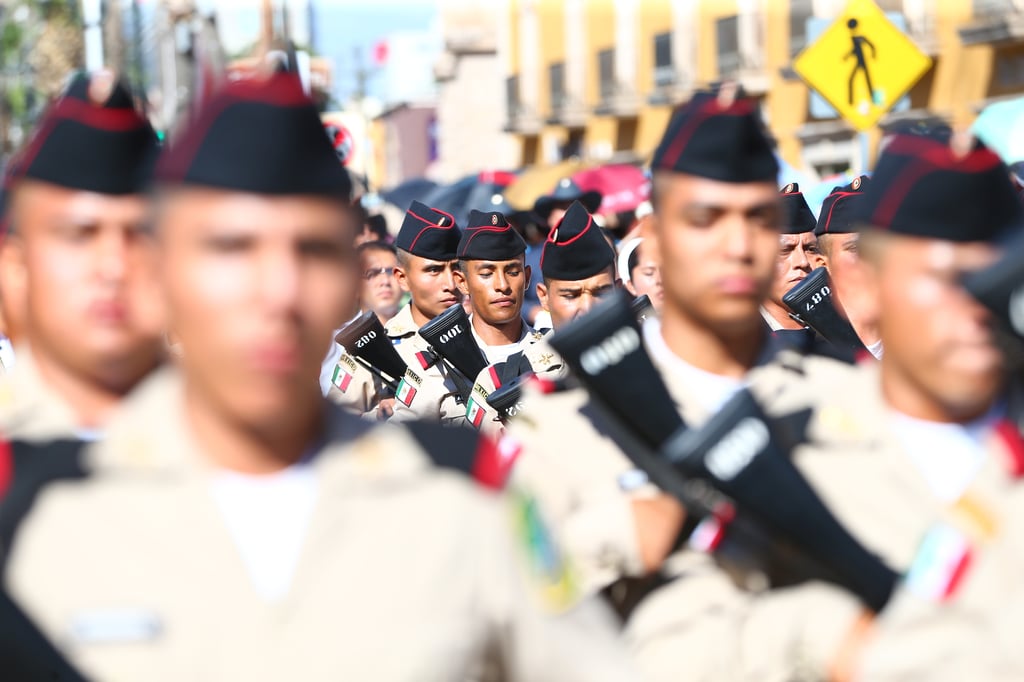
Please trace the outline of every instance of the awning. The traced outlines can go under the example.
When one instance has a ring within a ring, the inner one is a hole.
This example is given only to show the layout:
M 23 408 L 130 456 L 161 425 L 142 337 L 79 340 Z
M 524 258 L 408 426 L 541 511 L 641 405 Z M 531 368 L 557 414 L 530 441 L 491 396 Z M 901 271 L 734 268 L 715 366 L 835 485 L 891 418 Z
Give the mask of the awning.
M 524 170 L 513 183 L 508 186 L 504 192 L 505 199 L 514 208 L 518 210 L 531 210 L 536 199 L 552 191 L 560 179 L 571 175 L 585 166 L 579 159 L 570 159 L 551 165 L 537 166 Z

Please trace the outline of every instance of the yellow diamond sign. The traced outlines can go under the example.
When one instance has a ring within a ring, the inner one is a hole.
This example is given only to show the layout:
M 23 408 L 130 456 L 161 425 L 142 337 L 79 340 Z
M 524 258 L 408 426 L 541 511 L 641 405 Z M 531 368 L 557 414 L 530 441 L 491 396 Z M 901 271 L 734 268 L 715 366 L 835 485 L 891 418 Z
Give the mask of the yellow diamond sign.
M 842 14 L 814 43 L 803 50 L 795 59 L 793 65 L 795 72 L 857 130 L 865 130 L 872 127 L 931 67 L 931 60 L 896 26 L 892 23 L 872 0 L 851 0 Z

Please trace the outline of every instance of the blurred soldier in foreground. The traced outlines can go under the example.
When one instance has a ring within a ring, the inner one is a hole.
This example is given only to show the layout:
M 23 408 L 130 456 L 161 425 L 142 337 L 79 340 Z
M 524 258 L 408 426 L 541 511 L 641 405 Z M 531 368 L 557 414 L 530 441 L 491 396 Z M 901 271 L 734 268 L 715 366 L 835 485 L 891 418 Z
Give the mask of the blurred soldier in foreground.
M 815 229 L 820 253 L 828 270 L 834 290 L 833 295 L 868 351 L 877 358 L 883 353 L 877 325 L 875 303 L 867 293 L 859 246 L 860 237 L 852 218 L 867 189 L 872 181 L 866 176 L 860 176 L 847 185 L 834 188 L 823 202 Z
M 316 386 L 323 340 L 359 285 L 352 240 L 357 226 L 348 198 L 348 182 L 324 136 L 315 108 L 291 75 L 278 75 L 265 82 L 235 82 L 214 99 L 160 162 L 159 270 L 171 318 L 184 350 L 179 372 L 170 371 L 135 396 L 104 442 L 87 452 L 87 474 L 80 482 L 42 489 L 17 534 L 6 571 L 13 596 L 75 663 L 97 680 L 468 679 L 561 680 L 633 680 L 597 605 L 574 603 L 569 577 L 528 495 L 514 495 L 514 518 L 529 546 L 519 553 L 509 535 L 507 499 L 481 488 L 456 469 L 472 470 L 492 487 L 501 487 L 508 459 L 470 431 L 374 425 L 338 411 L 323 400 Z M 15 477 L 8 495 L 22 495 L 33 480 Z M 543 594 L 560 615 L 542 615 L 537 600 Z
M 145 225 L 149 205 L 144 193 L 157 151 L 155 134 L 144 117 L 134 110 L 130 94 L 108 74 L 75 77 L 65 94 L 50 108 L 27 146 L 8 169 L 7 231 L 0 252 L 0 285 L 5 315 L 21 333 L 15 370 L 0 384 L 0 426 L 9 437 L 97 436 L 115 405 L 161 361 L 163 327 L 153 277 L 152 242 Z
M 804 332 L 806 328 L 790 316 L 790 310 L 782 300 L 783 296 L 806 278 L 811 271 L 822 264 L 814 231 L 816 221 L 797 185 L 793 183 L 783 188 L 781 195 L 783 210 L 783 222 L 779 239 L 780 245 L 774 282 L 769 296 L 762 307 L 762 315 L 771 331 L 785 330 Z
M 643 341 L 684 421 L 697 428 L 742 388 L 749 387 L 771 415 L 783 415 L 812 406 L 825 386 L 852 369 L 836 361 L 774 346 L 760 312 L 774 280 L 783 217 L 775 179 L 778 167 L 753 101 L 700 93 L 674 116 L 654 157 L 653 219 L 649 222 L 644 244 L 660 263 L 665 295 L 661 318 L 648 318 L 643 325 Z M 586 588 L 605 589 L 627 618 L 627 637 L 644 668 L 658 679 L 721 679 L 735 668 L 737 638 L 724 621 L 708 616 L 708 624 L 689 616 L 721 593 L 733 590 L 705 554 L 684 549 L 686 512 L 677 502 L 650 484 L 608 435 L 584 391 L 576 389 L 526 397 L 523 410 L 508 431 L 525 446 L 514 473 L 523 480 L 536 481 L 545 508 L 558 522 L 559 534 L 584 571 Z
M 560 223 L 553 228 L 544 245 L 540 262 L 543 281 L 536 285 L 538 296 L 545 312 L 549 313 L 555 330 L 589 311 L 598 302 L 615 288 L 615 253 L 583 204 L 577 201 L 573 203 L 563 215 Z M 555 351 L 543 339 L 508 357 L 506 361 L 491 365 L 477 376 L 471 401 L 467 406 L 467 418 L 473 426 L 492 432 L 501 428 L 500 414 L 487 403 L 486 396 L 518 377 L 528 374 L 535 374 L 547 377 L 564 377 L 566 369 Z

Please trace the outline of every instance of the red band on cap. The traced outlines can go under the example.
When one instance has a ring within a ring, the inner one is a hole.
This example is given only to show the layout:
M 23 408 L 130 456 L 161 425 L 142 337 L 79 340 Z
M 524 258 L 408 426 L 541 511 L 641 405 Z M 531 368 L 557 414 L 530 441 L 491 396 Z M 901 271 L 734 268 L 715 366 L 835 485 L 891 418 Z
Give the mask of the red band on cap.
M 5 440 L 0 440 L 0 499 L 4 498 L 12 482 L 14 471 L 13 454 L 11 446 L 9 442 Z
M 74 121 L 90 127 L 103 130 L 121 132 L 140 129 L 146 126 L 146 121 L 136 110 L 129 108 L 105 108 L 71 97 L 64 96 L 57 102 L 52 112 L 53 116 L 60 118 Z

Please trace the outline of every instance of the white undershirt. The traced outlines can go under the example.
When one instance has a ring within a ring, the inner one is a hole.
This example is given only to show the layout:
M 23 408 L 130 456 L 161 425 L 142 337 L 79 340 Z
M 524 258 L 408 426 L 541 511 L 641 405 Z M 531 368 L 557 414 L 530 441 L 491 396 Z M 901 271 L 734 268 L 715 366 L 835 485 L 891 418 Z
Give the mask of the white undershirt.
M 275 474 L 265 475 L 248 475 L 225 471 L 218 473 L 212 480 L 211 493 L 258 594 L 268 601 L 278 601 L 287 595 L 299 558 L 317 496 L 317 483 L 312 464 L 301 462 Z
M 880 360 L 883 354 L 883 347 L 882 342 L 883 341 L 879 340 L 875 342 L 866 346 L 866 348 L 871 354 L 874 358 Z
M 994 409 L 988 414 L 967 424 L 934 422 L 917 419 L 895 411 L 890 411 L 890 420 L 893 430 L 910 459 L 923 476 L 933 493 L 942 501 L 955 502 L 964 492 L 980 469 L 987 454 L 984 442 L 999 414 L 999 410 Z
M 698 368 L 684 361 L 669 348 L 662 336 L 660 318 L 652 317 L 645 320 L 642 327 L 645 344 L 654 362 L 665 370 L 675 380 L 680 380 L 709 413 L 715 413 L 731 398 L 748 384 L 747 380 L 718 375 Z
M 532 330 L 524 320 L 521 337 L 516 343 L 497 345 L 487 345 L 477 333 L 472 323 L 470 325 L 474 339 L 484 354 L 489 364 L 495 364 L 506 361 L 509 357 L 522 349 L 525 341 Z

